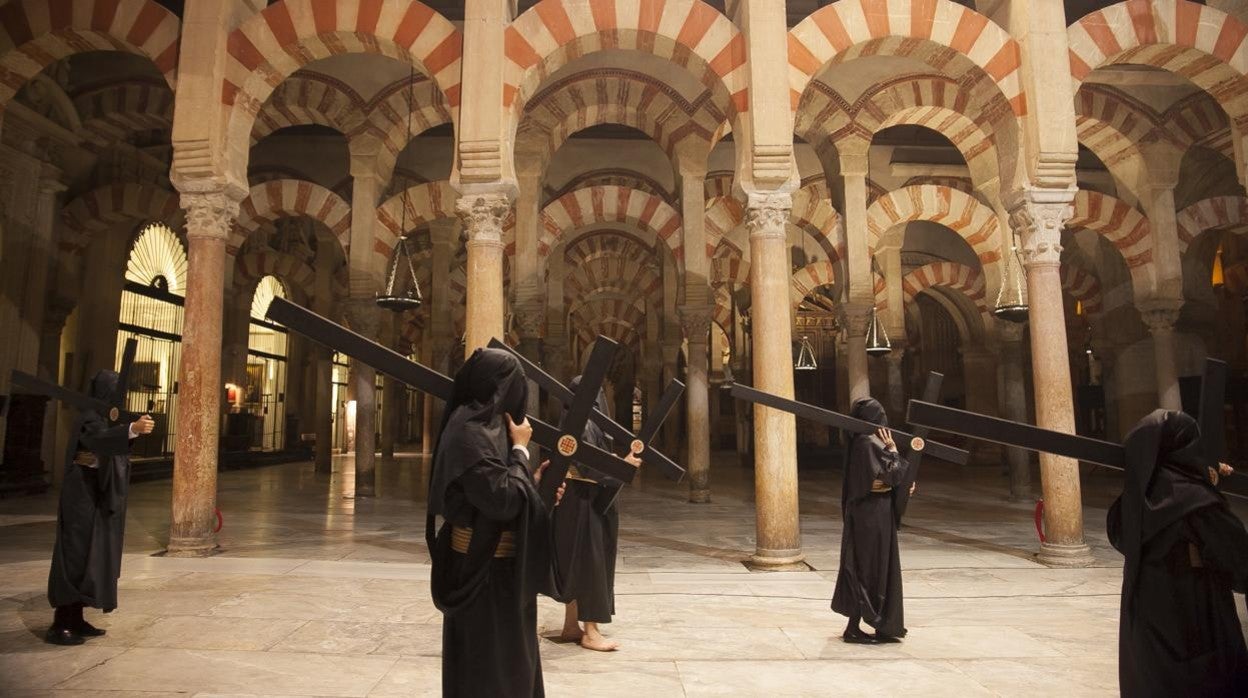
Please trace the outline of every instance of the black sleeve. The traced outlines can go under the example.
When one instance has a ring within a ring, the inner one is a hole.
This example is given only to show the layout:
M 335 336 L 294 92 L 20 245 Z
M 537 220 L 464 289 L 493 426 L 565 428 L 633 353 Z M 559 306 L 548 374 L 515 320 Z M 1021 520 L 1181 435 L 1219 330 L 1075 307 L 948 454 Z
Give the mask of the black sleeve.
M 1234 590 L 1241 593 L 1248 591 L 1248 532 L 1241 521 L 1224 505 L 1206 507 L 1187 516 L 1187 524 L 1199 542 L 1201 558 L 1205 565 L 1224 572 L 1231 576 Z
M 130 425 L 123 423 L 110 428 L 101 420 L 89 420 L 83 424 L 78 440 L 78 448 L 91 451 L 101 460 L 116 456 L 124 456 L 129 454 L 130 446 L 129 431 Z
M 897 486 L 905 482 L 909 467 L 908 461 L 899 452 L 890 450 L 872 440 L 873 452 L 873 476 L 888 486 Z
M 527 457 L 519 450 L 511 449 L 506 463 L 492 457 L 481 460 L 462 474 L 457 481 L 469 503 L 488 518 L 498 521 L 510 521 L 519 514 L 525 501 L 526 482 L 532 485 L 533 477 L 529 470 Z
M 1121 495 L 1113 503 L 1109 509 L 1107 516 L 1106 523 L 1107 537 L 1112 546 L 1121 553 L 1122 551 L 1120 544 L 1122 531 L 1121 530 Z

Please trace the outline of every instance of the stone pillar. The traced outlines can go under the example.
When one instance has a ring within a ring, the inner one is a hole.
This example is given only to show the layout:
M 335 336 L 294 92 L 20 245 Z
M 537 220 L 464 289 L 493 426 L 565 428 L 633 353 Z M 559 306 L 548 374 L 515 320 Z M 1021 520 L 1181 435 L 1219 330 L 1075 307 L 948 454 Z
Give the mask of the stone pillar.
M 662 352 L 663 364 L 662 369 L 663 379 L 663 385 L 666 386 L 679 377 L 678 365 L 681 347 L 681 342 L 669 339 L 665 339 L 662 343 Z M 678 457 L 681 430 L 678 425 L 680 420 L 672 418 L 665 421 L 662 430 L 663 451 L 673 458 Z M 686 397 L 689 389 L 686 385 Z
M 397 438 L 399 406 L 404 399 L 404 386 L 396 380 L 389 376 L 383 374 L 383 382 L 384 400 L 380 416 L 381 421 L 380 430 L 380 450 L 383 458 L 393 459 L 395 455 L 395 449 Z
M 432 247 L 430 261 L 431 278 L 429 331 L 425 332 L 426 342 L 426 360 L 431 368 L 449 374 L 449 360 L 454 342 L 453 334 L 454 328 L 449 292 L 449 278 L 455 248 L 459 241 L 459 221 L 453 218 L 444 218 L 431 223 L 430 228 Z M 422 453 L 429 455 L 433 453 L 441 423 L 443 403 L 425 394 L 424 401 L 425 428 L 422 440 Z
M 1178 371 L 1174 329 L 1184 302 L 1180 299 L 1154 299 L 1141 304 L 1140 313 L 1153 338 L 1158 404 L 1162 409 L 1181 411 L 1182 407 Z
M 226 243 L 238 210 L 241 196 L 223 191 L 198 191 L 184 185 L 180 203 L 187 214 L 188 265 L 178 403 L 178 430 L 176 438 L 172 492 L 172 509 L 168 554 L 172 556 L 204 556 L 212 553 L 216 547 L 214 528 L 222 394 L 221 368 L 224 294 L 223 281 L 226 276 Z
M 961 351 L 966 399 L 966 410 L 982 414 L 995 415 L 998 409 L 997 382 L 994 378 L 997 374 L 997 353 L 981 343 L 970 347 L 964 346 Z M 972 450 L 973 462 L 978 465 L 1000 464 L 1001 450 L 999 446 L 986 442 L 974 442 Z
M 687 342 L 686 400 L 687 414 L 686 436 L 688 449 L 689 502 L 694 503 L 709 503 L 710 427 L 708 365 L 710 326 L 714 308 L 706 306 L 680 306 L 680 317 Z
M 356 409 L 356 422 L 354 452 L 355 478 L 355 498 L 375 496 L 377 433 L 376 372 L 374 368 L 352 358 L 349 370 L 349 381 L 352 385 Z M 353 299 L 347 303 L 348 321 L 352 330 L 368 338 L 377 339 L 380 329 L 380 310 L 371 299 Z
M 745 220 L 750 237 L 751 259 L 751 299 L 753 377 L 755 388 L 789 398 L 794 396 L 791 348 L 792 332 L 790 317 L 790 278 L 786 226 L 793 201 L 788 194 L 768 193 L 749 193 Z M 782 568 L 800 563 L 804 557 L 801 547 L 797 474 L 795 417 L 788 413 L 755 405 L 754 434 L 757 542 L 751 564 L 764 568 Z
M 1075 433 L 1073 399 L 1060 275 L 1061 233 L 1065 223 L 1073 214 L 1074 189 L 1029 189 L 1018 193 L 1010 203 L 1011 225 L 1021 232 L 1023 257 L 1027 276 L 1033 381 L 1037 424 L 1044 428 L 1070 433 Z M 1040 459 L 1045 508 L 1046 541 L 1041 547 L 1038 561 L 1051 566 L 1087 566 L 1094 561 L 1083 537 L 1083 518 L 1079 469 L 1076 460 L 1042 453 Z
M 313 352 L 315 364 L 314 419 L 314 430 L 316 437 L 316 447 L 314 467 L 315 473 L 328 474 L 332 472 L 333 410 L 333 376 L 332 353 L 329 349 L 313 342 L 309 348 Z M 312 304 L 315 311 L 325 317 L 332 317 L 333 270 L 329 264 L 317 264 L 315 270 L 315 287 L 316 291 Z
M 866 350 L 866 337 L 871 321 L 872 306 L 867 303 L 851 301 L 844 306 L 846 321 L 846 359 L 848 374 L 850 404 L 859 399 L 871 397 L 868 357 Z
M 1000 396 L 1001 411 L 1005 418 L 1017 422 L 1029 422 L 1026 400 L 1026 390 L 1024 370 L 1023 325 L 1002 322 L 998 326 L 1000 341 L 1000 369 L 1002 392 Z M 1031 500 L 1031 458 L 1028 452 L 1018 448 L 1008 448 L 1007 454 L 1010 490 L 1010 500 L 1015 501 Z
M 905 383 L 903 375 L 903 363 L 905 355 L 905 348 L 894 343 L 892 352 L 886 357 L 888 373 L 888 409 L 894 415 L 895 423 L 899 424 L 904 423 L 904 416 L 906 411 L 905 390 Z
M 511 196 L 503 191 L 494 191 L 463 196 L 456 204 L 457 213 L 463 221 L 467 239 L 467 278 L 465 358 L 476 349 L 486 346 L 491 338 L 504 336 L 504 297 L 503 280 L 504 245 L 502 240 L 503 222 L 511 207 Z

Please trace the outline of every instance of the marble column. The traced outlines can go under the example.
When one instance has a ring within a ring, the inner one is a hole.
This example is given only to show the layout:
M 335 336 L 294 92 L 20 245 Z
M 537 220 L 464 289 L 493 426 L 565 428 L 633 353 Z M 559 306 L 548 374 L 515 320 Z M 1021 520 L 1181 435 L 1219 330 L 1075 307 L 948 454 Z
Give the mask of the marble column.
M 905 348 L 894 342 L 892 352 L 886 356 L 888 380 L 888 409 L 894 416 L 898 424 L 904 423 L 904 417 L 906 409 L 905 392 L 905 383 L 903 375 L 903 363 L 905 355 Z
M 688 451 L 687 467 L 689 482 L 689 502 L 694 503 L 709 503 L 710 429 L 708 361 L 710 347 L 709 333 L 714 307 L 704 306 L 681 306 L 678 310 L 687 342 L 686 401 L 687 415 L 686 436 Z
M 669 339 L 665 339 L 662 343 L 663 373 L 663 385 L 666 386 L 679 377 L 678 365 L 681 348 L 681 342 Z M 681 429 L 679 427 L 680 421 L 673 416 L 664 422 L 662 429 L 662 436 L 663 450 L 671 457 L 676 458 L 680 448 Z
M 356 403 L 356 419 L 354 453 L 355 481 L 355 498 L 375 497 L 377 436 L 376 372 L 374 368 L 352 358 L 349 369 L 349 380 L 353 388 L 353 398 Z M 347 317 L 352 330 L 368 338 L 377 339 L 380 331 L 381 311 L 372 299 L 351 299 L 347 304 Z
M 872 306 L 868 303 L 850 301 L 844 305 L 846 321 L 846 359 L 848 374 L 850 404 L 859 399 L 871 397 L 868 357 L 866 350 L 866 336 L 872 319 Z
M 1015 195 L 1010 202 L 1011 225 L 1021 232 L 1023 259 L 1027 274 L 1032 364 L 1036 422 L 1041 427 L 1069 433 L 1075 433 L 1073 396 L 1060 277 L 1061 233 L 1065 223 L 1073 214 L 1074 189 L 1028 189 Z M 1084 541 L 1079 465 L 1074 459 L 1041 453 L 1040 460 L 1045 509 L 1046 540 L 1041 546 L 1038 561 L 1051 566 L 1086 566 L 1094 562 L 1090 550 Z
M 204 556 L 212 553 L 216 547 L 214 528 L 223 387 L 221 373 L 224 294 L 223 281 L 226 277 L 226 245 L 233 222 L 237 217 L 240 197 L 223 191 L 182 191 L 181 204 L 187 215 L 188 265 L 178 403 L 178 428 L 175 447 L 170 534 L 167 553 L 172 556 Z
M 984 345 L 981 341 L 973 346 L 964 346 L 961 351 L 966 401 L 966 410 L 982 414 L 995 415 L 998 408 L 997 383 L 997 353 L 992 349 Z M 1001 448 L 995 444 L 980 441 L 973 443 L 971 450 L 973 463 L 977 465 L 999 464 L 1001 460 Z
M 504 264 L 503 222 L 511 208 L 511 196 L 501 190 L 465 195 L 457 201 L 456 210 L 463 222 L 467 240 L 467 278 L 465 358 L 476 349 L 486 346 L 491 338 L 504 336 L 504 311 L 505 301 L 503 284 Z
M 403 385 L 396 380 L 389 376 L 383 375 L 383 385 L 384 399 L 380 415 L 380 450 L 383 458 L 394 459 L 398 427 L 399 405 L 404 400 Z
M 751 299 L 753 379 L 757 389 L 789 398 L 794 396 L 791 347 L 792 331 L 790 316 L 790 277 L 786 226 L 792 205 L 791 195 L 777 193 L 749 193 L 745 220 L 749 234 L 751 254 Z M 754 434 L 757 543 L 751 564 L 760 568 L 784 568 L 798 564 L 804 559 L 800 537 L 795 418 L 792 414 L 756 405 L 754 409 Z
M 309 348 L 313 353 L 315 365 L 314 418 L 316 445 L 314 468 L 316 473 L 327 474 L 332 472 L 333 412 L 333 378 L 332 351 L 321 345 L 313 343 Z M 322 316 L 331 317 L 333 305 L 332 293 L 333 283 L 333 268 L 327 264 L 318 264 L 315 268 L 315 283 L 316 293 L 312 301 L 313 309 Z
M 1179 299 L 1154 299 L 1141 304 L 1140 313 L 1153 338 L 1155 371 L 1159 407 L 1169 410 L 1182 410 L 1176 351 L 1175 325 L 1179 317 L 1183 301 Z

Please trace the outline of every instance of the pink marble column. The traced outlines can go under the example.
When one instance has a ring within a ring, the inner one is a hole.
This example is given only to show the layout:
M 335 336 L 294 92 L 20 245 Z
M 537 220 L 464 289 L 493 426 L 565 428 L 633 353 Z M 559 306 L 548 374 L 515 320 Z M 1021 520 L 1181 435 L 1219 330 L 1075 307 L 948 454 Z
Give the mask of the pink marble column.
M 1010 203 L 1011 226 L 1021 232 L 1023 257 L 1027 275 L 1033 379 L 1037 424 L 1042 427 L 1068 433 L 1075 433 L 1071 376 L 1067 352 L 1067 340 L 1060 275 L 1061 233 L 1066 221 L 1073 215 L 1073 190 L 1030 189 L 1018 193 Z M 1041 545 L 1038 561 L 1051 566 L 1086 566 L 1094 562 L 1090 550 L 1084 541 L 1080 477 L 1078 464 L 1074 459 L 1041 453 L 1040 460 L 1045 509 L 1046 542 Z
M 1001 322 L 998 327 L 1000 342 L 1000 359 L 999 367 L 1002 391 L 999 400 L 1004 418 L 1019 422 L 1028 422 L 1024 368 L 1023 325 Z M 1027 451 L 1011 447 L 1006 453 L 1009 475 L 1010 499 L 1014 501 L 1032 500 L 1031 457 Z
M 505 301 L 503 283 L 504 244 L 502 240 L 503 222 L 511 208 L 511 197 L 505 192 L 485 192 L 465 195 L 456 203 L 456 210 L 463 222 L 467 240 L 467 280 L 465 356 L 469 356 L 476 349 L 486 346 L 492 338 L 502 338 L 504 333 L 504 315 Z
M 376 471 L 377 429 L 376 372 L 374 368 L 353 359 L 349 371 L 349 379 L 354 389 L 353 398 L 356 403 L 356 421 L 354 450 L 355 486 L 355 497 L 375 497 Z M 347 306 L 349 324 L 354 331 L 368 338 L 377 340 L 380 329 L 380 310 L 371 299 L 352 299 Z
M 211 554 L 216 548 L 214 527 L 222 395 L 224 390 L 221 379 L 224 285 L 227 258 L 226 245 L 231 227 L 238 214 L 239 199 L 221 191 L 203 193 L 182 192 L 181 203 L 187 214 L 188 265 L 178 403 L 178 430 L 176 439 L 172 488 L 172 505 L 168 552 L 172 556 L 203 556 Z
M 866 350 L 866 337 L 871 320 L 872 307 L 869 303 L 851 302 L 844 305 L 846 320 L 846 359 L 848 374 L 850 404 L 859 399 L 871 397 L 868 357 Z
M 1157 390 L 1159 407 L 1169 410 L 1182 410 L 1175 342 L 1175 324 L 1178 320 L 1183 303 L 1182 299 L 1155 299 L 1142 304 L 1140 310 L 1142 319 L 1148 327 L 1153 338 Z
M 751 245 L 751 298 L 753 378 L 757 389 L 789 398 L 794 396 L 791 344 L 792 332 L 790 317 L 790 276 L 786 230 L 792 200 L 788 194 L 750 193 L 745 220 Z M 792 414 L 756 405 L 754 425 L 756 510 L 756 550 L 750 561 L 753 566 L 770 569 L 792 567 L 804 559 L 800 537 L 795 418 Z
M 686 387 L 687 428 L 685 434 L 688 450 L 687 464 L 689 483 L 689 502 L 694 503 L 709 503 L 710 427 L 708 363 L 710 326 L 714 307 L 702 306 L 681 306 L 679 310 L 681 322 L 688 344 Z

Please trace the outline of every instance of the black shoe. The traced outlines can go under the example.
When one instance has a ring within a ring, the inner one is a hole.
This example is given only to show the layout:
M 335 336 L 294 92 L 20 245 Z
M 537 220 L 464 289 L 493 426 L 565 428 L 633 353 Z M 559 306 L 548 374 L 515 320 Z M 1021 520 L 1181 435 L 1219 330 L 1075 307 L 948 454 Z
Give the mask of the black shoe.
M 883 635 L 877 632 L 874 636 L 874 640 L 878 643 L 883 644 L 902 643 L 902 639 L 898 637 Z
M 72 631 L 83 638 L 91 638 L 104 636 L 107 633 L 105 629 L 98 628 L 83 620 L 73 627 Z
M 841 635 L 844 642 L 852 644 L 868 644 L 873 645 L 879 642 L 874 636 L 867 634 L 860 630 L 847 630 Z
M 69 628 L 64 628 L 54 626 L 50 627 L 45 636 L 45 642 L 56 645 L 69 646 L 81 645 L 85 643 L 85 639 Z

